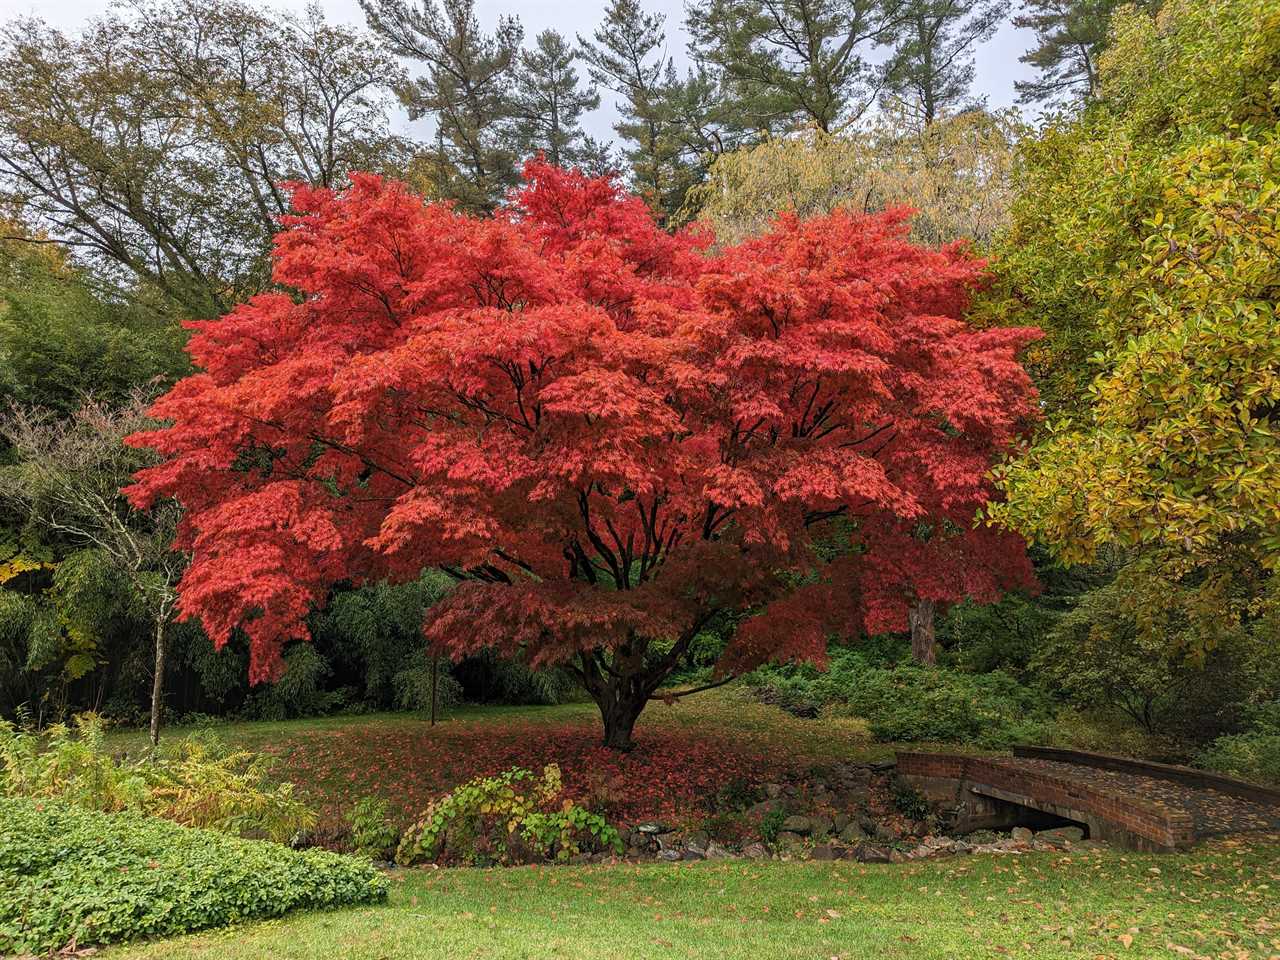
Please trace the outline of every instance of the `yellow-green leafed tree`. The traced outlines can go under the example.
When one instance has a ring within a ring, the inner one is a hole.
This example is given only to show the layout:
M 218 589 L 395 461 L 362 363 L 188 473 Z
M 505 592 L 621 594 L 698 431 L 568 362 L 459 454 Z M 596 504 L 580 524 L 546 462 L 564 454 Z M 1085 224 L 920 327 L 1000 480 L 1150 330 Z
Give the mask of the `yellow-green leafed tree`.
M 691 213 L 712 229 L 721 242 L 729 243 L 762 232 L 780 212 L 793 212 L 804 217 L 843 207 L 871 211 L 902 205 L 916 208 L 912 237 L 924 243 L 939 243 L 966 238 L 985 245 L 1004 223 L 1012 193 L 1010 177 L 1014 144 L 1024 128 L 1015 114 L 971 110 L 920 127 L 895 114 L 882 115 L 870 125 L 830 135 L 814 128 L 722 155 L 710 167 L 706 181 L 691 192 Z
M 1008 500 L 990 508 L 993 517 L 1054 546 L 1065 560 L 1086 560 L 1104 543 L 1141 548 L 1177 575 L 1243 555 L 1266 570 L 1280 569 L 1280 140 L 1280 6 L 1273 0 L 1168 0 L 1156 18 L 1128 7 L 1113 18 L 1111 43 L 1101 63 L 1099 99 L 1079 118 L 1052 126 L 1019 151 L 1019 191 L 1010 226 L 997 244 L 998 288 L 981 308 L 1006 323 L 1035 323 L 1049 334 L 1029 357 L 1042 388 L 1049 423 L 1037 443 L 1000 472 Z

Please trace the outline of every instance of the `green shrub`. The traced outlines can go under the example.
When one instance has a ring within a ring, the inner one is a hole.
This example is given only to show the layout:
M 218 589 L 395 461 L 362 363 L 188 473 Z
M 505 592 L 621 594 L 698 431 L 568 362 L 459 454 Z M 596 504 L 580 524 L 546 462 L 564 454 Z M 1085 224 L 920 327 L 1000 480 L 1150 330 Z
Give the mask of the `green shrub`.
M 930 802 L 917 788 L 902 780 L 895 780 L 891 787 L 891 794 L 896 809 L 905 816 L 913 820 L 923 820 L 933 811 Z
M 536 780 L 528 770 L 516 768 L 494 777 L 477 777 L 432 802 L 418 822 L 405 833 L 396 852 L 396 862 L 405 865 L 434 860 L 469 863 L 478 865 L 546 860 L 566 861 L 582 852 L 612 849 L 620 853 L 623 847 L 619 834 L 603 817 L 561 797 L 563 790 L 559 767 L 551 763 Z
M 102 721 L 92 714 L 75 717 L 74 726 L 55 725 L 42 737 L 0 721 L 0 794 L 15 797 L 62 799 L 82 807 L 107 812 L 130 810 L 162 817 L 187 826 L 208 828 L 252 837 L 285 840 L 315 823 L 315 813 L 293 795 L 293 785 L 269 782 L 267 758 L 244 751 L 229 751 L 208 736 L 194 736 L 164 746 L 158 756 L 132 760 L 110 756 L 104 745 Z
M 1197 765 L 1238 778 L 1256 782 L 1280 785 L 1280 731 L 1253 730 L 1247 733 L 1220 737 L 1201 751 L 1196 758 Z
M 483 703 L 524 704 L 541 704 L 550 705 L 567 702 L 582 696 L 581 688 L 564 670 L 553 667 L 535 670 L 519 659 L 502 657 L 490 650 L 468 657 L 451 668 L 460 686 L 460 693 L 470 700 Z
M 1040 737 L 1042 726 L 1052 718 L 1052 704 L 1045 695 L 1001 672 L 969 674 L 946 668 L 924 668 L 906 662 L 892 666 L 871 664 L 860 653 L 847 649 L 834 649 L 826 672 L 808 666 L 763 668 L 748 678 L 763 698 L 798 712 L 826 711 L 861 717 L 876 740 L 900 742 L 927 741 L 965 742 L 993 748 Z
M 760 835 L 766 844 L 773 845 L 782 831 L 782 827 L 787 817 L 785 809 L 778 808 L 767 811 L 762 818 L 759 829 Z
M 0 955 L 55 951 L 73 941 L 81 946 L 180 933 L 281 914 L 294 909 L 313 909 L 385 899 L 388 882 L 366 862 L 321 851 L 295 851 L 274 843 L 245 840 L 210 831 L 188 828 L 136 813 L 103 814 L 60 801 L 0 798 Z
M 442 658 L 433 664 L 433 658 L 424 645 L 407 655 L 400 670 L 394 674 L 395 705 L 401 709 L 427 711 L 431 710 L 433 691 L 433 674 L 435 703 L 438 709 L 459 703 L 463 700 L 461 686 L 449 671 L 449 660 Z
M 1267 618 L 1242 621 L 1230 611 L 1245 600 L 1236 595 L 1244 581 L 1208 580 L 1198 584 L 1170 581 L 1143 563 L 1135 562 L 1123 568 L 1114 581 L 1082 595 L 1049 633 L 1032 666 L 1043 683 L 1076 708 L 1122 713 L 1147 734 L 1180 743 L 1184 754 L 1217 738 L 1243 732 L 1252 705 L 1276 696 L 1275 635 Z
M 399 832 L 387 816 L 388 803 L 383 798 L 365 797 L 355 804 L 349 816 L 352 849 L 357 853 L 371 859 L 384 860 L 396 849 L 399 838 Z
M 326 681 L 333 672 L 330 665 L 311 643 L 299 642 L 290 645 L 283 656 L 284 672 L 277 681 L 263 685 L 248 697 L 241 712 L 247 718 L 258 720 L 282 720 L 297 717 L 318 716 L 334 713 L 346 704 L 344 692 L 326 689 Z

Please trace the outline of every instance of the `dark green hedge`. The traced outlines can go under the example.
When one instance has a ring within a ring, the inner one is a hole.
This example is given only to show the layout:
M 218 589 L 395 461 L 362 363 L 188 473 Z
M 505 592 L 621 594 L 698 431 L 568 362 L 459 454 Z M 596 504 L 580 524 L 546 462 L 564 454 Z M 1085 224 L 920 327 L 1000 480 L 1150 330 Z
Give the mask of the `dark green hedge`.
M 365 862 L 322 851 L 296 851 L 271 842 L 245 840 L 210 831 L 185 828 L 164 820 L 131 813 L 105 814 L 75 807 L 60 801 L 0 798 L 0 955 L 46 952 L 75 941 L 81 945 L 171 935 L 252 919 L 275 916 L 300 908 L 312 909 L 383 900 L 387 893 L 387 880 Z

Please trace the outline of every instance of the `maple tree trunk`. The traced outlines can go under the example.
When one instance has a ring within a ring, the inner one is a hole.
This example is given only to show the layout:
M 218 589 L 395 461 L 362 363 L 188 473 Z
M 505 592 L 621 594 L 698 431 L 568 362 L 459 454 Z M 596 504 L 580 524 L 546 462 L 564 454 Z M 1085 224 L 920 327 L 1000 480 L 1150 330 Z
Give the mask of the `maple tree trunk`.
M 648 702 L 658 680 L 643 671 L 621 672 L 616 662 L 613 669 L 606 670 L 593 655 L 583 655 L 580 659 L 581 669 L 578 674 L 585 688 L 599 708 L 603 725 L 603 746 L 620 751 L 629 751 L 633 746 L 633 732 L 635 724 Z
M 915 602 L 908 613 L 911 636 L 911 647 L 913 659 L 918 663 L 929 666 L 936 665 L 936 653 L 934 623 L 935 601 L 927 599 L 922 599 Z
M 623 695 L 614 698 L 608 703 L 603 703 L 598 700 L 604 727 L 603 746 L 622 751 L 629 751 L 633 746 L 633 732 L 635 724 L 649 699 L 647 695 L 634 698 Z
M 165 619 L 157 619 L 154 632 L 155 654 L 154 673 L 151 703 L 150 724 L 150 738 L 153 748 L 157 746 L 160 734 L 164 671 L 166 655 L 165 642 Z

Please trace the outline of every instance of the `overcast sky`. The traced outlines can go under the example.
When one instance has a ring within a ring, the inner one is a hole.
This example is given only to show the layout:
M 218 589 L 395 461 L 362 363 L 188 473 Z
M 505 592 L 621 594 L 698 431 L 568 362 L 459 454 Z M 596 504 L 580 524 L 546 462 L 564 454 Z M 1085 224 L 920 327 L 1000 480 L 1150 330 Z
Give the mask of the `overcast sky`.
M 607 0 L 477 0 L 477 11 L 483 27 L 491 28 L 500 14 L 516 14 L 522 22 L 527 39 L 550 27 L 571 38 L 576 33 L 590 35 L 601 19 Z M 997 34 L 977 50 L 975 93 L 986 98 L 992 108 L 1008 106 L 1014 102 L 1014 80 L 1028 78 L 1032 73 L 1017 59 L 1031 46 L 1031 34 L 1005 23 Z M 0 0 L 0 20 L 35 14 L 60 29 L 74 30 L 79 24 L 107 10 L 112 0 Z M 680 68 L 687 62 L 684 47 L 687 38 L 682 28 L 685 0 L 644 0 L 644 9 L 665 13 L 671 54 Z M 598 139 L 610 139 L 617 113 L 609 92 L 603 91 L 601 108 L 585 118 L 584 129 Z M 329 20 L 364 26 L 364 19 L 357 0 L 319 0 Z M 263 8 L 303 10 L 309 0 L 275 0 L 257 5 Z M 395 125 L 424 137 L 427 128 L 414 129 L 400 116 Z

